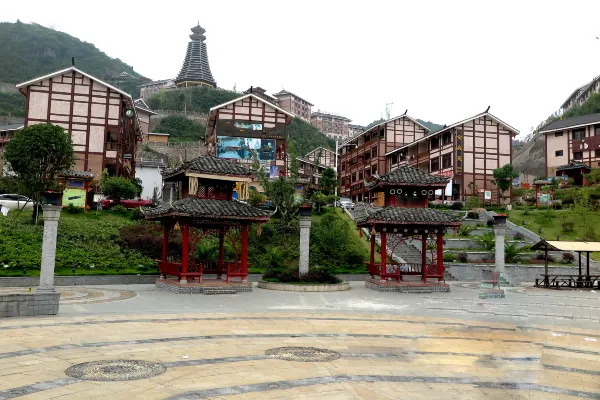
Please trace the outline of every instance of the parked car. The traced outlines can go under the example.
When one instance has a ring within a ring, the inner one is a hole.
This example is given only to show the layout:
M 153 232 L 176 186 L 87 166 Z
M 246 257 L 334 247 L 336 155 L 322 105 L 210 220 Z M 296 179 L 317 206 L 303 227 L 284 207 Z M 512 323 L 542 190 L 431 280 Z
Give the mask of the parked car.
M 32 210 L 33 208 L 33 204 L 32 200 L 25 196 L 20 195 L 16 194 L 0 194 L 0 205 L 5 207 L 11 210 L 19 209 Z
M 351 199 L 347 198 L 340 198 L 339 203 L 340 207 L 349 209 L 353 210 L 354 208 L 354 204 Z
M 140 199 L 133 199 L 116 201 L 116 200 L 105 199 L 101 201 L 101 207 L 104 209 L 109 209 L 117 205 L 121 206 L 128 209 L 131 209 L 139 207 L 143 207 L 152 205 L 152 201 L 148 200 Z

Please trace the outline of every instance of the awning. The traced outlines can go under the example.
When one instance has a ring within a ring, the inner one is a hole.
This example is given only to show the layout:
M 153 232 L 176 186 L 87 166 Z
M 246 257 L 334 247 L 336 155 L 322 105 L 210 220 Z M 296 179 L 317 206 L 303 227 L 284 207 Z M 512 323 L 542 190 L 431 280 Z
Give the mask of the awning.
M 531 250 L 563 251 L 586 252 L 600 252 L 600 242 L 587 242 L 565 241 L 548 241 L 542 240 L 531 247 Z

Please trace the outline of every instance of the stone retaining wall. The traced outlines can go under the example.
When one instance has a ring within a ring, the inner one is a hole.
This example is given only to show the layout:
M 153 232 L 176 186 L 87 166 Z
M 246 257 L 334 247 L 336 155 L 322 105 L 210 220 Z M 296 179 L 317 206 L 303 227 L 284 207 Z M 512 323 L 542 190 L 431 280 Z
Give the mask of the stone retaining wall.
M 492 272 L 496 269 L 494 264 L 485 265 L 477 264 L 445 264 L 446 270 L 459 281 L 474 281 L 491 280 Z M 541 276 L 544 272 L 544 265 L 527 265 L 529 266 L 510 264 L 505 266 L 505 272 L 502 276 L 511 284 L 518 284 L 521 282 L 535 282 L 535 279 L 541 279 Z M 578 274 L 578 266 L 549 266 L 549 274 Z M 585 274 L 585 266 L 583 270 Z
M 285 291 L 304 292 L 328 292 L 349 290 L 350 286 L 349 282 L 344 282 L 337 284 L 293 284 L 263 281 L 259 281 L 257 286 L 262 289 L 275 290 Z
M 0 318 L 5 317 L 33 316 L 40 315 L 54 315 L 58 314 L 60 293 L 42 293 L 32 292 L 30 293 L 6 293 L 0 294 Z

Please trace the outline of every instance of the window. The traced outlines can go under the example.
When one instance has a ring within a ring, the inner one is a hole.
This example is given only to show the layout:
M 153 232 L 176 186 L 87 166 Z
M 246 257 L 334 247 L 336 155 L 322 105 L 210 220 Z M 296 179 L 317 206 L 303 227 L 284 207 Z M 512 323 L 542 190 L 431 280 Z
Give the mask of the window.
M 582 152 L 574 152 L 573 154 L 573 158 L 576 160 L 581 160 L 583 157 Z
M 442 167 L 443 169 L 448 168 L 450 168 L 452 163 L 452 154 L 450 153 L 446 154 L 445 153 L 442 157 Z
M 572 132 L 573 140 L 583 140 L 585 137 L 585 130 L 578 130 Z
M 600 126 L 596 126 L 595 129 L 595 136 L 600 136 Z
M 372 152 L 372 156 L 375 157 L 377 156 L 377 147 L 373 147 Z
M 397 155 L 395 154 L 393 155 L 392 155 L 391 159 L 391 163 L 392 165 L 396 164 L 398 160 L 397 159 Z
M 595 152 L 595 157 L 600 157 L 600 149 L 596 149 Z
M 563 136 L 563 132 L 561 131 L 562 132 L 557 132 L 555 133 L 555 137 L 561 137 Z
M 555 156 L 558 157 L 563 156 L 563 150 L 559 150 L 555 151 Z
M 444 146 L 450 144 L 452 141 L 451 134 L 448 132 L 443 135 L 442 140 Z
M 439 138 L 436 137 L 431 139 L 431 144 L 430 146 L 431 150 L 436 149 L 439 147 Z
M 437 157 L 431 160 L 431 167 L 430 171 L 433 172 L 438 171 L 439 169 L 439 157 Z

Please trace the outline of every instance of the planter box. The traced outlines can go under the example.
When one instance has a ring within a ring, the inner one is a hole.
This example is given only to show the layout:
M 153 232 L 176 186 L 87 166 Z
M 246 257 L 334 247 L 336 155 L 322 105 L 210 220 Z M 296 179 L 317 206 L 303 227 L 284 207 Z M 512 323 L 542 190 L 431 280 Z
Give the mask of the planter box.
M 270 290 L 290 291 L 299 292 L 329 292 L 349 290 L 350 286 L 349 282 L 344 282 L 337 284 L 294 284 L 274 282 L 259 281 L 257 286 L 260 288 Z

